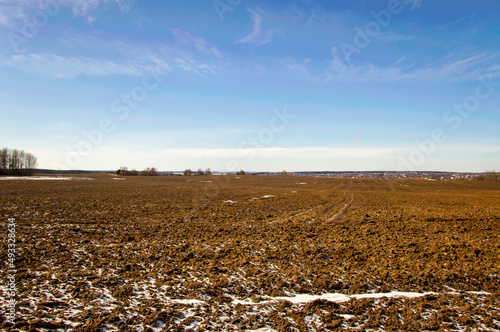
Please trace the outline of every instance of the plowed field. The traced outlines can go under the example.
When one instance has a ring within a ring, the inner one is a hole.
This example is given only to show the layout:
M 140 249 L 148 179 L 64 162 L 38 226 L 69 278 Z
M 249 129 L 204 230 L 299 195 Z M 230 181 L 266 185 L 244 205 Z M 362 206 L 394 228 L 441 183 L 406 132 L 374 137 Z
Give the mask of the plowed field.
M 84 175 L 66 181 L 0 180 L 1 250 L 0 265 L 2 269 L 0 327 L 6 331 L 66 330 L 71 331 L 257 331 L 406 330 L 455 331 L 474 330 L 495 331 L 500 329 L 500 184 L 494 182 L 409 180 L 335 179 L 306 177 L 220 176 L 120 177 L 108 175 Z M 16 316 L 14 325 L 7 321 L 8 280 L 7 239 L 9 218 L 15 218 L 16 232 L 15 280 L 16 286 Z

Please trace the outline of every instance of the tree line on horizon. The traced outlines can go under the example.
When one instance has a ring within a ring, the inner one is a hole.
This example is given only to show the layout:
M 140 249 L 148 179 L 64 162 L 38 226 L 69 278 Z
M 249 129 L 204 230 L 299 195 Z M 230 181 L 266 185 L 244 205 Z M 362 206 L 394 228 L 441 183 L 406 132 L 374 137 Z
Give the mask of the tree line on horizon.
M 157 169 L 154 167 L 148 167 L 142 171 L 138 171 L 134 169 L 129 171 L 127 167 L 123 166 L 115 172 L 117 175 L 126 176 L 157 176 L 159 175 Z
M 492 171 L 488 171 L 484 172 L 477 177 L 476 179 L 479 181 L 500 181 L 500 173 L 493 170 Z
M 212 175 L 210 168 L 207 168 L 206 171 L 204 171 L 200 168 L 195 172 L 190 169 L 186 169 L 183 173 L 184 176 L 200 175 Z
M 14 175 L 29 176 L 34 174 L 37 163 L 37 157 L 30 153 L 22 150 L 3 148 L 0 152 L 0 175 Z
M 156 176 L 160 175 L 156 168 L 154 167 L 148 167 L 142 171 L 138 171 L 134 169 L 128 171 L 128 167 L 123 166 L 115 172 L 117 175 L 124 176 Z M 212 175 L 210 168 L 207 168 L 204 172 L 201 168 L 196 171 L 197 172 L 190 170 L 192 169 L 186 169 L 183 173 L 184 176 L 203 175 Z M 170 173 L 166 175 L 173 175 L 173 173 Z

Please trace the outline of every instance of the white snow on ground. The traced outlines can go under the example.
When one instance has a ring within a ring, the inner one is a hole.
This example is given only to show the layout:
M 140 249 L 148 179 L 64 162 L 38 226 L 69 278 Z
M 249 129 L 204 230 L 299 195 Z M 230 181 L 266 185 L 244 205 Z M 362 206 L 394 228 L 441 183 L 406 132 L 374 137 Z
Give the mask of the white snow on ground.
M 468 292 L 468 293 L 476 295 L 490 295 L 492 294 L 487 292 L 481 291 L 472 291 Z
M 125 178 L 113 178 L 113 180 L 125 180 Z
M 320 299 L 329 301 L 334 302 L 345 302 L 354 299 L 382 298 L 395 298 L 399 297 L 414 298 L 422 297 L 428 295 L 440 295 L 440 293 L 432 292 L 417 293 L 415 292 L 405 292 L 394 291 L 386 293 L 371 293 L 350 295 L 346 295 L 338 293 L 330 293 L 319 295 L 299 294 L 293 297 L 275 297 L 271 299 L 276 300 L 285 300 L 289 301 L 293 303 L 306 303 L 314 301 Z M 469 293 L 479 295 L 491 295 L 491 293 L 485 292 L 466 292 Z M 443 293 L 446 294 L 454 294 L 452 293 Z
M 276 196 L 274 195 L 266 195 L 262 196 L 262 198 L 270 198 Z
M 393 292 L 385 293 L 372 293 L 366 294 L 352 295 L 351 298 L 355 298 L 359 299 L 364 298 L 385 298 L 383 297 L 391 298 L 400 297 L 415 298 L 422 297 L 428 295 L 439 295 L 439 293 L 431 292 L 420 293 L 412 292 L 405 292 L 391 291 Z
M 0 180 L 95 180 L 94 178 L 82 177 L 57 177 L 37 176 L 31 176 L 27 177 L 19 176 L 17 177 L 14 176 L 10 177 L 0 177 Z
M 204 304 L 205 302 L 205 301 L 193 299 L 183 299 L 185 300 L 179 299 L 171 299 L 168 301 L 180 304 L 194 305 L 197 304 Z
M 163 321 L 157 320 L 157 323 L 158 327 L 152 327 L 154 326 L 149 327 L 154 331 L 156 332 L 160 332 L 162 331 L 164 326 L 166 325 Z
M 300 182 L 296 184 L 302 185 L 306 185 L 308 183 Z
M 225 200 L 224 203 L 237 203 L 237 201 L 227 200 Z
M 249 299 L 239 300 L 233 300 L 233 304 L 252 305 L 266 304 L 277 301 L 288 301 L 297 304 L 308 303 L 317 300 L 326 300 L 332 302 L 346 302 L 352 299 L 363 299 L 392 298 L 402 297 L 411 298 L 416 298 L 428 295 L 440 295 L 440 293 L 432 292 L 417 293 L 415 292 L 405 292 L 394 291 L 386 293 L 372 293 L 348 295 L 337 293 L 328 293 L 320 295 L 298 294 L 292 297 L 283 296 L 281 297 L 271 297 L 267 300 L 255 303 Z M 469 293 L 479 295 L 491 295 L 489 292 L 466 292 Z M 443 293 L 446 294 L 455 294 L 453 293 Z
M 332 294 L 315 295 L 303 294 L 299 294 L 293 297 L 274 297 L 273 300 L 277 301 L 284 300 L 289 301 L 293 303 L 305 303 L 312 302 L 318 299 L 322 299 L 333 302 L 346 302 L 350 300 L 350 297 L 347 295 L 336 293 L 330 293 Z

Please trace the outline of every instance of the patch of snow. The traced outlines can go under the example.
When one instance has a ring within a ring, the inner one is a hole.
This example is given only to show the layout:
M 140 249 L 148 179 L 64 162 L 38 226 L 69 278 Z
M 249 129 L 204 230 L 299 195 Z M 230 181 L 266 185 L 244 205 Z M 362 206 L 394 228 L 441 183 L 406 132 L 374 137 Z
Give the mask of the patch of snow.
M 331 293 L 329 294 L 317 295 L 303 294 L 299 294 L 293 297 L 274 297 L 273 299 L 278 301 L 282 300 L 283 301 L 288 301 L 296 304 L 301 303 L 305 303 L 312 302 L 319 299 L 325 300 L 333 302 L 346 302 L 350 300 L 350 297 L 347 295 L 336 293 Z
M 231 302 L 236 305 L 238 304 L 245 305 L 255 305 L 268 304 L 272 302 L 273 301 L 268 300 L 266 301 L 254 302 L 250 299 L 249 298 L 242 300 L 238 300 L 236 299 Z
M 158 332 L 162 331 L 163 327 L 166 325 L 163 321 L 159 320 L 157 320 L 156 325 L 157 323 L 157 327 L 154 327 L 150 326 L 150 327 L 153 331 Z
M 351 298 L 359 298 L 357 299 L 366 298 L 385 298 L 383 297 L 391 298 L 400 297 L 415 298 L 422 297 L 428 295 L 439 295 L 439 293 L 431 292 L 420 293 L 412 292 L 405 292 L 391 291 L 393 292 L 385 293 L 372 293 L 364 294 L 352 295 Z
M 292 297 L 283 296 L 277 297 L 271 297 L 270 300 L 254 303 L 250 299 L 240 300 L 234 300 L 232 303 L 246 305 L 253 305 L 264 304 L 276 301 L 288 301 L 297 304 L 308 303 L 317 300 L 325 300 L 338 303 L 342 302 L 346 302 L 352 299 L 384 298 L 385 297 L 389 298 L 402 297 L 413 298 L 422 297 L 428 295 L 439 295 L 439 293 L 431 292 L 420 293 L 410 292 L 402 292 L 395 291 L 387 293 L 373 293 L 348 295 L 337 293 L 328 293 L 320 295 L 302 294 L 298 294 Z
M 0 180 L 95 180 L 94 178 L 82 177 L 58 177 L 38 176 L 31 176 L 27 177 L 19 176 L 9 176 L 7 177 L 0 177 Z
M 185 300 L 179 299 L 170 299 L 170 301 L 175 303 L 182 304 L 190 305 L 199 304 L 204 304 L 205 302 L 205 301 L 193 299 L 183 299 Z
M 225 200 L 224 203 L 237 203 L 237 201 L 227 200 Z
M 483 291 L 469 291 L 468 293 L 476 295 L 492 295 L 491 293 Z

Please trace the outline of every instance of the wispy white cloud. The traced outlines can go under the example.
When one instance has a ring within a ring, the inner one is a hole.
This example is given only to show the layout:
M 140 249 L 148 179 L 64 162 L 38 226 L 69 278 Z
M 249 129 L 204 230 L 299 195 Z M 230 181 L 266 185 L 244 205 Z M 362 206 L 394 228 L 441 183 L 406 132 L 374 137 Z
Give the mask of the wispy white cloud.
M 347 63 L 338 56 L 338 51 L 335 47 L 332 49 L 333 59 L 327 72 L 325 81 L 356 82 L 376 82 L 419 81 L 431 81 L 462 82 L 475 80 L 481 75 L 493 72 L 496 76 L 500 76 L 500 65 L 492 64 L 490 60 L 497 56 L 495 55 L 479 54 L 463 59 L 444 63 L 431 65 L 419 68 L 401 67 L 400 62 L 405 59 L 402 58 L 394 65 L 387 67 L 381 67 L 370 63 L 359 65 L 355 65 L 351 63 Z
M 139 170 L 153 166 L 157 167 L 161 170 L 182 170 L 186 168 L 210 167 L 213 171 L 231 171 L 228 167 L 228 161 L 235 162 L 246 170 L 281 170 L 285 167 L 296 169 L 325 170 L 343 169 L 348 170 L 396 170 L 400 162 L 398 156 L 404 156 L 413 151 L 412 147 L 393 148 L 389 147 L 363 148 L 306 147 L 298 148 L 229 149 L 219 148 L 198 148 L 152 149 L 148 146 L 102 146 L 97 148 L 90 158 L 85 159 L 81 167 L 85 169 L 115 169 L 124 164 L 130 169 L 134 168 Z M 482 149 L 484 156 L 471 162 L 472 158 L 467 159 L 464 154 L 472 153 L 477 158 L 478 146 L 460 147 L 436 147 L 436 157 L 429 158 L 418 170 L 442 169 L 443 165 L 449 170 L 457 170 L 457 163 L 465 171 L 477 170 L 484 171 L 485 165 L 497 163 L 499 148 Z M 30 149 L 34 154 L 40 157 L 40 168 L 58 168 L 52 163 L 62 158 L 54 149 Z M 446 160 L 437 156 L 441 152 L 450 152 Z
M 97 18 L 95 14 L 96 9 L 101 5 L 105 5 L 111 3 L 117 3 L 122 11 L 128 11 L 129 7 L 125 0 L 51 0 L 25 0 L 21 1 L 17 0 L 0 0 L 0 24 L 7 26 L 12 29 L 16 28 L 20 28 L 19 24 L 23 24 L 26 22 L 32 22 L 34 13 L 48 11 L 52 12 L 63 7 L 69 8 L 73 13 L 75 17 L 82 17 L 86 23 L 91 25 Z
M 273 37 L 274 31 L 268 30 L 264 32 L 262 28 L 262 16 L 255 12 L 256 11 L 249 10 L 250 14 L 251 12 L 252 23 L 253 21 L 252 30 L 247 36 L 240 38 L 236 39 L 235 43 L 238 44 L 246 43 L 250 44 L 254 46 L 262 46 L 272 41 Z
M 205 77 L 209 74 L 215 74 L 221 68 L 227 65 L 225 58 L 218 48 L 213 45 L 203 38 L 198 36 L 195 36 L 186 31 L 179 29 L 174 29 L 172 32 L 175 38 L 175 40 L 173 44 L 163 46 L 162 51 L 165 56 L 172 59 L 177 65 L 179 69 L 197 74 Z
M 397 61 L 396 62 L 394 65 L 398 65 L 403 61 L 404 61 L 406 57 L 404 56 L 402 57 Z
M 14 55 L 6 59 L 0 59 L 0 63 L 6 64 L 19 69 L 31 75 L 43 77 L 47 77 L 65 79 L 70 79 L 75 78 L 81 75 L 92 76 L 122 75 L 133 76 L 142 76 L 147 72 L 153 70 L 157 72 L 165 72 L 169 70 L 168 64 L 161 62 L 156 62 L 154 58 L 150 63 L 128 63 L 122 64 L 106 60 L 91 58 L 63 57 L 57 55 L 44 53 L 46 54 Z
M 236 148 L 183 148 L 161 149 L 124 148 L 106 147 L 101 147 L 100 149 L 106 150 L 108 154 L 133 155 L 141 160 L 173 158 L 196 160 L 197 159 L 223 159 L 230 160 L 261 159 L 274 158 L 289 159 L 344 160 L 362 160 L 382 158 L 387 158 L 397 160 L 398 156 L 404 155 L 412 152 L 414 147 L 383 147 L 361 148 L 325 147 L 294 147 L 290 148 L 278 147 L 271 147 L 255 149 L 251 148 L 240 149 Z M 500 148 L 488 148 L 472 146 L 461 147 L 455 146 L 441 146 L 435 149 L 438 152 L 476 152 L 478 151 L 486 153 L 499 152 Z M 353 141 L 360 141 L 358 138 Z
M 217 57 L 220 57 L 221 55 L 217 48 L 209 43 L 208 41 L 203 38 L 198 36 L 194 36 L 188 32 L 184 30 L 178 29 L 174 29 L 172 32 L 178 43 L 185 46 L 185 47 L 190 48 L 205 54 Z
M 228 65 L 225 57 L 217 48 L 202 37 L 195 36 L 183 30 L 175 29 L 173 33 L 175 39 L 167 43 L 159 43 L 145 47 L 138 45 L 133 45 L 118 40 L 114 41 L 108 41 L 104 44 L 100 41 L 99 37 L 91 34 L 81 34 L 64 36 L 63 43 L 67 49 L 65 53 L 74 55 L 61 56 L 59 52 L 29 53 L 0 57 L 0 66 L 7 66 L 14 67 L 31 75 L 41 77 L 48 77 L 64 79 L 72 79 L 81 75 L 90 76 L 122 75 L 131 76 L 141 76 L 148 72 L 166 73 L 175 70 L 185 71 L 206 77 L 215 74 L 222 68 Z M 93 52 L 88 54 L 100 52 L 99 58 L 85 55 L 90 48 Z
M 171 149 L 159 151 L 161 155 L 173 157 L 211 158 L 240 158 L 250 156 L 260 158 L 319 158 L 323 159 L 338 158 L 349 158 L 362 159 L 378 157 L 384 157 L 408 151 L 410 149 L 402 148 L 339 148 L 317 147 L 286 148 L 278 147 L 268 147 L 270 148 L 252 149 L 226 149 L 222 148 L 214 149 L 205 148 L 193 149 Z
M 122 11 L 128 11 L 129 7 L 124 0 L 58 0 L 59 6 L 66 6 L 70 8 L 75 16 L 81 16 L 87 23 L 92 24 L 96 20 L 96 16 L 94 14 L 95 10 L 102 4 L 106 4 L 114 2 L 117 3 Z

